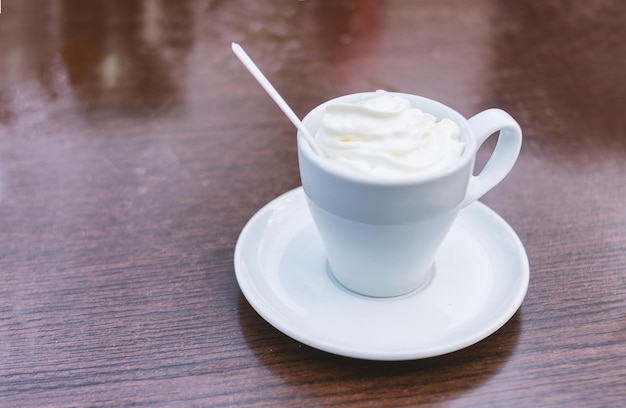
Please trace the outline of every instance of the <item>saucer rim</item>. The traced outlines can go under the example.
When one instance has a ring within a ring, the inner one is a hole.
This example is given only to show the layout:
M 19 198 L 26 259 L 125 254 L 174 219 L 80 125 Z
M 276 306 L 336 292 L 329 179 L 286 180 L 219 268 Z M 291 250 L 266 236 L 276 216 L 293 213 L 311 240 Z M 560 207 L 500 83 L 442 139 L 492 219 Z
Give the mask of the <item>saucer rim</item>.
M 444 347 L 420 347 L 409 350 L 403 348 L 397 350 L 389 349 L 375 351 L 336 344 L 331 341 L 324 341 L 320 339 L 312 339 L 288 321 L 283 321 L 272 309 L 263 298 L 262 293 L 255 285 L 253 277 L 248 273 L 247 268 L 239 265 L 242 261 L 242 251 L 248 236 L 250 232 L 268 211 L 272 211 L 276 203 L 299 194 L 304 195 L 303 188 L 299 186 L 280 195 L 269 201 L 253 214 L 242 229 L 236 243 L 233 260 L 236 277 L 239 287 L 250 306 L 268 323 L 281 332 L 295 340 L 316 349 L 342 356 L 359 359 L 381 361 L 401 361 L 423 359 L 448 354 L 466 348 L 483 340 L 498 330 L 508 322 L 520 308 L 528 290 L 530 275 L 528 256 L 519 237 L 510 225 L 498 214 L 482 202 L 476 201 L 461 211 L 474 207 L 474 211 L 482 211 L 496 223 L 504 232 L 514 245 L 518 258 L 509 262 L 520 262 L 514 269 L 518 272 L 511 275 L 518 279 L 519 284 L 517 288 L 512 288 L 508 300 L 493 319 L 488 320 L 481 330 L 476 330 L 473 334 L 461 338 L 457 341 L 449 343 Z M 379 301 L 402 301 L 402 298 L 411 296 L 412 292 L 406 295 L 392 298 L 370 298 Z M 346 292 L 345 296 L 355 296 Z

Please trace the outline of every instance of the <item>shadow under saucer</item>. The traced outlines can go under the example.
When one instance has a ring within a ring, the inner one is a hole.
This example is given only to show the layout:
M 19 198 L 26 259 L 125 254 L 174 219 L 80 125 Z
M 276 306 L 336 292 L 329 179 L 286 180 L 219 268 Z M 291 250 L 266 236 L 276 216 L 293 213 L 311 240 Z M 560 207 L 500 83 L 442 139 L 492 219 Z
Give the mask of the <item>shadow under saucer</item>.
M 421 401 L 441 401 L 444 390 L 446 399 L 454 399 L 482 386 L 502 370 L 516 350 L 522 327 L 522 313 L 521 309 L 500 329 L 480 342 L 463 349 L 436 357 L 404 361 L 372 361 L 340 356 L 315 349 L 298 342 L 283 334 L 260 317 L 248 303 L 244 296 L 240 295 L 238 305 L 238 320 L 245 342 L 262 366 L 286 384 L 300 388 L 309 395 L 324 398 L 333 393 L 346 392 L 357 394 L 364 400 L 377 400 L 384 391 L 384 398 L 388 400 L 394 396 L 406 396 L 408 392 Z

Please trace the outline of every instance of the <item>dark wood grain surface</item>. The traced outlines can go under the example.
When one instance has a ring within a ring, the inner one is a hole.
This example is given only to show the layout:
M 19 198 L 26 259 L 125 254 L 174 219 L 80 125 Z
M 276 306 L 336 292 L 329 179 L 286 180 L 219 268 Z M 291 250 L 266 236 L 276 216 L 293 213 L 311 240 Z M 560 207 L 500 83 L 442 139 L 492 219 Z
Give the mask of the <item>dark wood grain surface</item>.
M 261 1 L 3 0 L 0 18 L 0 406 L 300 406 L 530 406 L 623 406 L 626 396 L 626 4 L 621 0 L 579 1 Z M 529 255 L 531 280 L 526 299 L 512 319 L 495 334 L 467 349 L 431 359 L 390 363 L 355 360 L 320 352 L 281 334 L 253 311 L 239 290 L 233 268 L 233 250 L 240 231 L 251 216 L 269 200 L 299 185 L 294 128 L 230 52 L 231 40 L 242 44 L 301 117 L 320 102 L 344 94 L 381 88 L 423 95 L 442 101 L 468 116 L 490 107 L 504 108 L 521 123 L 525 138 L 520 159 L 509 177 L 481 200 L 507 220 L 521 238 Z

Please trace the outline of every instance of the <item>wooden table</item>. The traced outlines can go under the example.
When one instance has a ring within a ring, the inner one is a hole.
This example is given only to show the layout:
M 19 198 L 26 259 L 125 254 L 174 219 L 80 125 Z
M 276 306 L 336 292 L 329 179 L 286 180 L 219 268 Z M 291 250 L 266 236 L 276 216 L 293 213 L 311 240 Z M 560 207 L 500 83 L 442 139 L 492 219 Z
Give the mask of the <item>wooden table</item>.
M 622 0 L 579 2 L 555 1 L 210 1 L 71 1 L 3 0 L 0 18 L 0 406 L 343 406 L 414 406 L 421 403 L 437 406 L 623 406 L 626 396 L 626 6 Z M 509 178 L 481 200 L 512 225 L 526 247 L 530 264 L 530 286 L 521 308 L 500 330 L 477 344 L 451 354 L 415 361 L 375 362 L 335 356 L 294 341 L 265 322 L 244 299 L 234 275 L 233 252 L 240 231 L 252 215 L 269 200 L 299 185 L 294 128 L 231 53 L 231 40 L 242 44 L 300 116 L 327 99 L 347 93 L 380 89 L 418 94 L 442 101 L 468 116 L 493 106 L 507 110 L 521 123 L 525 138 L 520 158 Z

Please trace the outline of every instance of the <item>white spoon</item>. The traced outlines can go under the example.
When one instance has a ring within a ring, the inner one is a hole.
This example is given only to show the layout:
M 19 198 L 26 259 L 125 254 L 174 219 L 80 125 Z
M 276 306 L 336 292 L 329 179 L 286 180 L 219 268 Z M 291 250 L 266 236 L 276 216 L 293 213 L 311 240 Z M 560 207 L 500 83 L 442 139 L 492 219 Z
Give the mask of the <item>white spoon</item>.
M 273 100 L 289 119 L 302 133 L 313 151 L 318 154 L 320 153 L 318 148 L 312 136 L 297 116 L 264 75 L 240 45 L 234 42 L 233 42 L 231 46 L 234 53 L 253 76 Z

